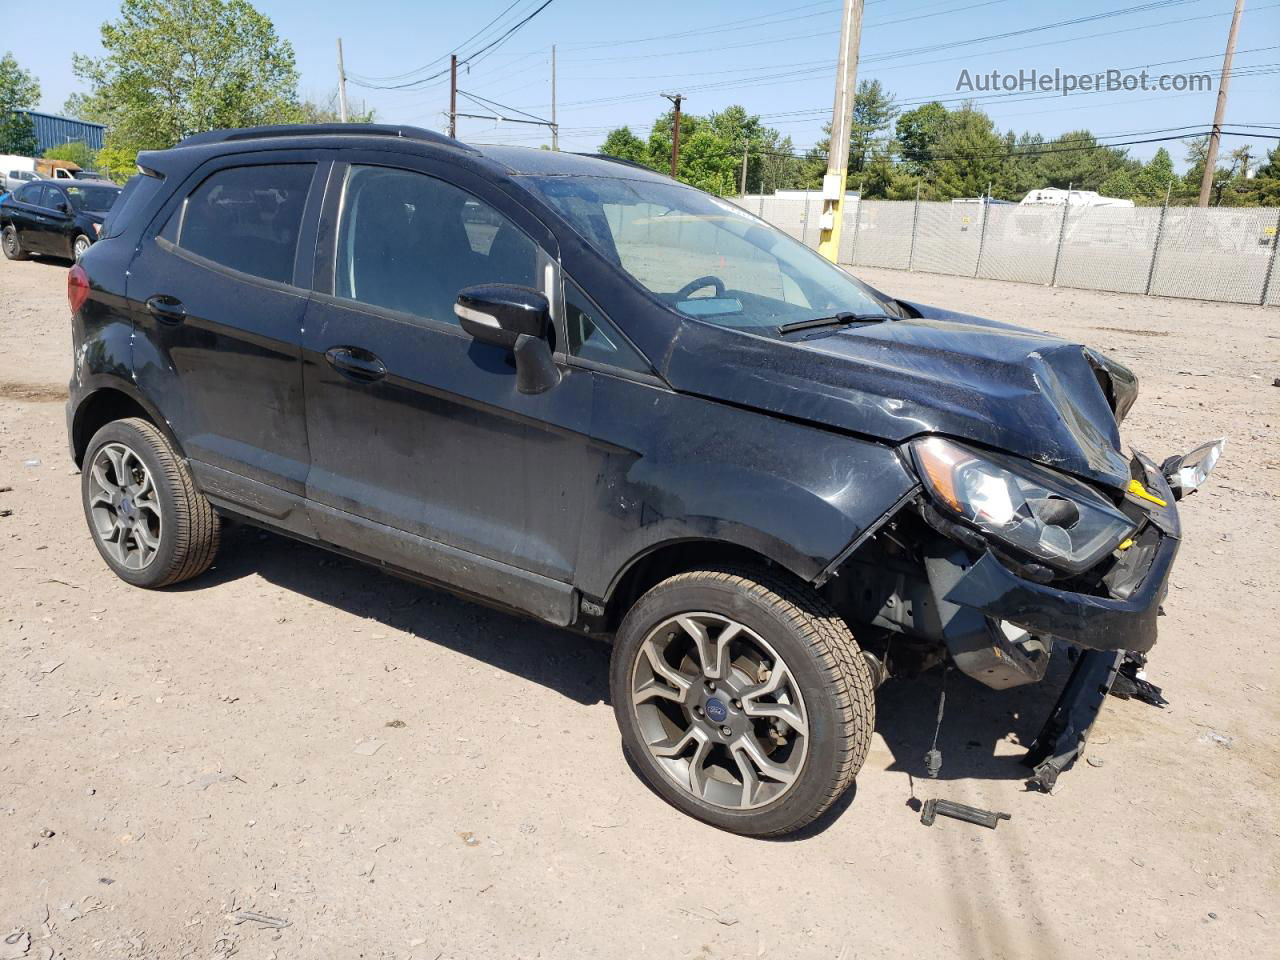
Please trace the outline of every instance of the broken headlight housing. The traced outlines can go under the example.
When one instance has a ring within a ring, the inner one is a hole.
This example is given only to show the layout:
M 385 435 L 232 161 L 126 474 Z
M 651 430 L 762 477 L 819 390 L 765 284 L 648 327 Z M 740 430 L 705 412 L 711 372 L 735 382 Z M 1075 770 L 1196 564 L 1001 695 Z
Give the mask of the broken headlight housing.
M 1026 462 L 975 450 L 937 436 L 914 441 L 909 448 L 924 485 L 946 514 L 957 518 L 993 539 L 1066 572 L 1077 573 L 1091 568 L 1132 532 L 1136 524 L 1087 485 Z

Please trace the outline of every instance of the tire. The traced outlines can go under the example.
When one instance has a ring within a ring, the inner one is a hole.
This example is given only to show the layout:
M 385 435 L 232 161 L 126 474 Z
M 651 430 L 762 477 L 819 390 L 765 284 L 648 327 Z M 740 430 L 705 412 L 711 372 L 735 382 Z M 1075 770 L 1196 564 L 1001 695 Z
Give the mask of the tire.
M 610 668 L 611 696 L 625 751 L 653 790 L 688 815 L 730 832 L 753 836 L 780 836 L 801 829 L 826 811 L 851 785 L 869 750 L 875 719 L 873 684 L 865 660 L 846 623 L 814 592 L 799 581 L 764 568 L 732 567 L 679 574 L 654 586 L 629 610 L 616 636 Z
M 88 250 L 92 243 L 92 239 L 85 234 L 77 234 L 73 239 L 71 248 L 73 261 L 78 263 L 84 254 Z
M 4 227 L 0 245 L 6 258 L 10 260 L 26 260 L 30 258 L 30 254 L 22 245 L 20 236 L 16 228 L 11 224 Z
M 220 536 L 220 520 L 207 499 L 196 489 L 185 464 L 154 425 L 137 417 L 107 423 L 91 439 L 84 459 L 81 479 L 83 508 L 94 543 L 112 571 L 124 581 L 143 588 L 159 588 L 195 577 L 209 568 L 215 558 Z

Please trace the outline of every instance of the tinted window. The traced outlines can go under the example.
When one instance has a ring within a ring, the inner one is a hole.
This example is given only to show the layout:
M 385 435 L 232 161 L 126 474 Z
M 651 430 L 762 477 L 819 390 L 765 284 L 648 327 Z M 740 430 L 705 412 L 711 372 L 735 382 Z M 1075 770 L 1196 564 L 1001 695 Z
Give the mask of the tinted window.
M 66 188 L 65 195 L 75 210 L 93 213 L 105 213 L 111 209 L 120 192 L 117 187 L 76 185 Z
M 565 313 L 569 351 L 572 355 L 642 373 L 651 373 L 651 368 L 586 295 L 571 281 L 565 279 Z
M 460 289 L 480 282 L 505 282 L 537 287 L 537 247 L 522 231 L 497 211 L 458 188 L 425 174 L 376 167 L 354 166 L 349 170 L 339 229 L 335 270 L 335 295 L 443 322 L 457 323 L 453 307 Z
M 110 212 L 105 219 L 102 230 L 102 237 L 113 237 L 121 233 L 136 212 L 140 212 L 154 196 L 162 182 L 159 178 L 139 173 L 133 176 L 125 185 L 111 207 Z
M 37 183 L 33 183 L 25 186 L 16 191 L 15 196 L 21 202 L 38 206 L 40 205 L 43 186 Z
M 206 178 L 186 200 L 177 243 L 181 248 L 235 270 L 283 283 L 292 281 L 295 254 L 304 207 L 313 172 L 313 163 L 240 167 L 219 171 Z

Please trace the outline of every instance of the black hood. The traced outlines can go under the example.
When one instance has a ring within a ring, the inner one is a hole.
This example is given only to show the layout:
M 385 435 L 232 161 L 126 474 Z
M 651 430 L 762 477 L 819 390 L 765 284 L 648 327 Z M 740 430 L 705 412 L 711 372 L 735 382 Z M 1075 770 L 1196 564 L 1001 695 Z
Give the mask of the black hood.
M 1130 478 L 1128 459 L 1121 452 L 1117 417 L 1123 417 L 1136 395 L 1136 382 L 1129 370 L 1080 345 L 1026 329 L 915 304 L 906 304 L 911 318 L 792 335 L 784 340 L 745 335 L 704 323 L 686 323 L 673 343 L 665 373 L 674 388 L 898 443 L 922 434 L 940 434 L 1002 450 L 1120 490 Z

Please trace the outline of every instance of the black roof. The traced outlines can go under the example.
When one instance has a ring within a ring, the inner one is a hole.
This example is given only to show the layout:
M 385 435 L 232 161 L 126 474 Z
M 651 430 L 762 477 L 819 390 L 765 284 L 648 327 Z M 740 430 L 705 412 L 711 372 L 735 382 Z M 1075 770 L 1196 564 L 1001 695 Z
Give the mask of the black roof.
M 571 175 L 664 180 L 665 176 L 637 164 L 597 154 L 579 154 L 516 146 L 467 144 L 438 132 L 419 127 L 383 124 L 328 123 L 307 125 L 278 125 L 210 131 L 193 135 L 177 143 L 177 148 L 202 147 L 206 151 L 218 144 L 236 145 L 251 148 L 255 141 L 321 138 L 377 139 L 385 145 L 390 139 L 404 148 L 415 142 L 434 148 L 442 148 L 493 162 L 512 175 Z

